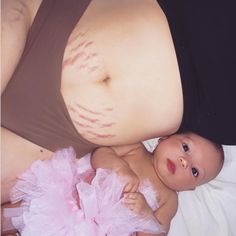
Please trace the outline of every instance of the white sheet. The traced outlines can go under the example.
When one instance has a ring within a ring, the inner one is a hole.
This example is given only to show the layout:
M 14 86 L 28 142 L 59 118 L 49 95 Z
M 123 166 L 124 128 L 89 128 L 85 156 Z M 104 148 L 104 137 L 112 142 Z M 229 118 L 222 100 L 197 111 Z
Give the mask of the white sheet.
M 224 146 L 225 158 L 224 167 L 218 176 L 210 182 L 204 185 L 197 187 L 195 191 L 187 191 L 179 193 L 179 205 L 177 213 L 172 222 L 168 236 L 236 236 L 236 146 Z M 148 150 L 152 150 L 156 144 L 156 140 L 149 140 L 144 143 Z

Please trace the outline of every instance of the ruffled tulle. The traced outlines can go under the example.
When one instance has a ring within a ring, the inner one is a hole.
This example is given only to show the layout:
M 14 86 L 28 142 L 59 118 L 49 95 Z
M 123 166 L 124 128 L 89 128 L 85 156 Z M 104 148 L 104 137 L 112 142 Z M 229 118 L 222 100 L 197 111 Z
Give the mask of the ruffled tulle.
M 136 215 L 122 204 L 122 191 L 125 183 L 120 180 L 114 172 L 109 170 L 99 169 L 95 173 L 90 164 L 90 156 L 87 155 L 78 161 L 72 148 L 61 150 L 55 153 L 50 160 L 41 161 L 39 160 L 33 163 L 30 169 L 20 176 L 19 180 L 13 189 L 11 197 L 13 203 L 22 201 L 21 207 L 17 209 L 17 213 L 12 218 L 13 225 L 20 231 L 22 236 L 91 236 L 128 236 L 135 235 L 135 232 L 140 231 L 152 233 L 158 233 L 163 232 L 161 226 L 155 218 L 146 219 Z M 156 197 L 156 193 L 147 181 L 141 185 L 139 191 L 143 193 L 148 203 L 153 209 L 157 209 Z

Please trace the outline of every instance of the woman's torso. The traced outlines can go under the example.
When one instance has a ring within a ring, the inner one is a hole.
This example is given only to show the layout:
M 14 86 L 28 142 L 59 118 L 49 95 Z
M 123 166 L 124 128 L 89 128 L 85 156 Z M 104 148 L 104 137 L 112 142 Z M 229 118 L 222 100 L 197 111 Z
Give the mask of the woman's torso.
M 85 14 L 74 29 L 67 44 L 63 61 L 61 90 L 70 115 L 76 128 L 83 137 L 93 143 L 101 145 L 118 145 L 132 143 L 158 136 L 169 134 L 175 132 L 181 123 L 183 106 L 181 85 L 175 51 L 166 19 L 156 1 L 125 1 L 121 3 L 116 1 L 92 1 Z
M 156 136 L 164 135 L 176 131 L 181 123 L 183 106 L 181 85 L 175 52 L 167 22 L 164 15 L 156 1 L 125 1 L 121 4 L 114 1 L 92 1 L 84 14 L 72 32 L 67 43 L 62 64 L 61 92 L 74 125 L 83 138 L 91 142 L 101 145 L 114 145 L 132 143 Z M 11 134 L 11 140 L 15 135 Z M 20 142 L 24 144 L 24 138 Z M 35 144 L 31 147 L 35 149 Z

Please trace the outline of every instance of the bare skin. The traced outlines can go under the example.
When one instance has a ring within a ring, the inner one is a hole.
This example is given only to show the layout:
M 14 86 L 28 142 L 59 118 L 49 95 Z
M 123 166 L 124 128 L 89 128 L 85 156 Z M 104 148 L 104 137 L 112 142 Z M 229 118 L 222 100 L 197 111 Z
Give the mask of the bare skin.
M 156 234 L 151 234 L 138 232 L 138 236 L 165 236 L 169 229 L 171 220 L 174 216 L 176 212 L 178 203 L 177 195 L 175 191 L 167 187 L 161 180 L 156 173 L 150 153 L 148 153 L 142 144 L 137 144 L 124 147 L 110 148 L 100 148 L 95 151 L 92 157 L 91 161 L 93 168 L 106 168 L 114 170 L 121 178 L 125 178 L 128 182 L 124 189 L 125 204 L 136 214 L 142 215 L 145 218 L 156 217 L 163 227 L 166 233 Z M 138 184 L 145 180 L 149 180 L 154 189 L 158 192 L 157 201 L 160 207 L 154 212 L 152 210 L 148 205 L 144 197 L 141 193 L 137 192 Z
M 223 164 L 223 156 L 220 150 L 211 142 L 193 133 L 183 134 L 174 135 L 160 139 L 159 144 L 151 155 L 142 144 L 137 144 L 125 146 L 113 147 L 106 147 L 98 148 L 93 154 L 91 158 L 91 163 L 94 169 L 101 168 L 110 169 L 116 172 L 121 179 L 125 179 L 127 183 L 124 188 L 124 202 L 131 211 L 147 219 L 155 217 L 163 226 L 165 233 L 155 235 L 160 236 L 167 235 L 170 225 L 170 223 L 176 212 L 178 203 L 177 195 L 177 191 L 194 190 L 195 187 L 208 182 L 217 176 L 221 169 Z M 158 202 L 160 207 L 154 212 L 147 203 L 143 194 L 137 191 L 139 183 L 148 180 L 158 194 L 156 201 Z M 149 236 L 150 234 L 139 232 L 138 236 Z
M 171 134 L 178 130 L 183 115 L 183 101 L 180 77 L 174 48 L 166 17 L 155 0 L 138 1 L 93 0 L 71 34 L 67 43 L 62 66 L 61 91 L 73 122 L 79 133 L 86 139 L 91 142 L 102 145 L 122 145 L 136 143 L 149 138 Z M 6 59 L 3 66 L 2 80 L 3 90 L 8 83 L 23 50 L 27 34 L 41 2 L 40 0 L 28 1 L 16 0 L 4 1 L 2 28 L 2 40 L 4 44 L 1 55 Z M 5 147 L 2 151 L 2 160 L 6 169 L 2 174 L 2 202 L 9 201 L 9 189 L 15 181 L 17 175 L 27 169 L 34 160 L 50 157 L 50 151 L 28 141 L 9 131 L 2 129 L 2 140 Z M 17 32 L 13 22 L 17 20 Z M 22 155 L 27 161 L 22 162 Z

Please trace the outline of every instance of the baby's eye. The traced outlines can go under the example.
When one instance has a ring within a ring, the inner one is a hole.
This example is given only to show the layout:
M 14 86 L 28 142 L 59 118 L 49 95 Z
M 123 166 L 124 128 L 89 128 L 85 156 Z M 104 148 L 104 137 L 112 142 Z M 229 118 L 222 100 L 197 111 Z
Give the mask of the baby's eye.
M 195 168 L 193 166 L 192 171 L 192 173 L 194 177 L 198 177 L 199 173 L 199 171 Z
M 182 144 L 182 145 L 184 152 L 188 152 L 189 150 L 189 146 L 185 143 Z

